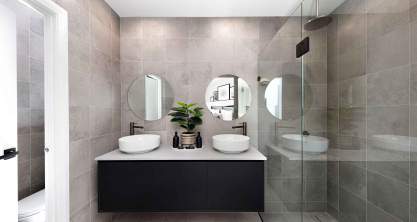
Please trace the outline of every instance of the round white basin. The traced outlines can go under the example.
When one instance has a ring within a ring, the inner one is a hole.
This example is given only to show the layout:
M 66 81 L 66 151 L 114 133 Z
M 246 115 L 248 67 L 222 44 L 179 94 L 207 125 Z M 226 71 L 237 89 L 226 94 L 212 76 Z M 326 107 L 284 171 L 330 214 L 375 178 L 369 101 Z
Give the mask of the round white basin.
M 216 135 L 212 137 L 213 141 L 213 147 L 214 149 L 224 153 L 240 153 L 244 152 L 248 150 L 250 146 L 249 145 L 250 138 L 248 136 L 233 134 L 219 134 L 221 135 Z
M 143 134 L 139 135 L 135 135 L 119 138 L 119 149 L 121 152 L 128 153 L 144 153 L 149 152 L 154 150 L 160 146 L 160 135 L 146 134 Z
M 327 151 L 328 149 L 328 144 L 329 142 L 327 138 L 316 136 L 306 136 L 298 134 L 286 134 L 281 136 L 282 138 L 282 143 L 284 147 L 285 148 L 292 151 L 299 152 L 318 153 L 322 153 Z M 301 143 L 303 143 L 303 147 L 302 145 Z

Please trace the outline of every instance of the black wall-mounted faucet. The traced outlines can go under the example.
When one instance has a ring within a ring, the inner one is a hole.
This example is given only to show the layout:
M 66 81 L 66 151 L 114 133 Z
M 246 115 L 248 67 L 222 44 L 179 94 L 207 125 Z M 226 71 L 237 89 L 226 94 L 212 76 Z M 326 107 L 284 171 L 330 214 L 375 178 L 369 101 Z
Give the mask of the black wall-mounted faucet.
M 242 128 L 242 134 L 246 136 L 247 134 L 247 122 L 243 122 L 239 125 L 231 127 L 234 129 L 241 128 Z
M 130 127 L 130 135 L 135 135 L 135 130 L 136 128 L 143 129 L 145 128 L 142 126 L 137 126 L 135 122 L 130 122 L 129 127 L 130 125 L 129 129 Z

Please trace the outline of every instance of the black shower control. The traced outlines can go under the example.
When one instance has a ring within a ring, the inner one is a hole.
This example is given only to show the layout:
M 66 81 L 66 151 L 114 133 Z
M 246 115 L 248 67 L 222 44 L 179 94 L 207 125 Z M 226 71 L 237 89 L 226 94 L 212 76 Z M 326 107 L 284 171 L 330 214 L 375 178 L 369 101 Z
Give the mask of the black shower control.
M 309 39 L 309 37 L 306 37 L 306 38 L 296 45 L 296 58 L 299 58 L 305 54 L 309 52 L 310 48 Z

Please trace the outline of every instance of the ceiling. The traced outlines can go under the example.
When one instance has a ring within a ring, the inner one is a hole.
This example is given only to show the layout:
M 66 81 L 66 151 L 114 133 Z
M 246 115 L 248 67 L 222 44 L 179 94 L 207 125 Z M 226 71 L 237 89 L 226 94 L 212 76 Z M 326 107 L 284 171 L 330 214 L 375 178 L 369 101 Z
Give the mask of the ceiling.
M 289 16 L 296 8 L 300 4 L 301 0 L 104 0 L 122 17 L 252 17 L 275 16 Z M 330 13 L 345 0 L 322 0 L 320 6 L 323 13 Z M 303 0 L 309 4 L 309 7 L 314 6 L 313 0 Z M 314 9 L 308 9 L 302 11 L 314 12 Z

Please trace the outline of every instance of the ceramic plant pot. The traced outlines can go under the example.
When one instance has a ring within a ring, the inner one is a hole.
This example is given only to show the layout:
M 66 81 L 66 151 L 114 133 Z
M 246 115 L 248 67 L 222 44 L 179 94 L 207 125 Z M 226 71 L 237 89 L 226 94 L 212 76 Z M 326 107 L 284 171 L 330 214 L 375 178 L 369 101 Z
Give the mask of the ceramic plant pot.
M 184 145 L 194 145 L 196 141 L 196 134 L 193 132 L 183 132 L 181 135 L 181 144 Z

